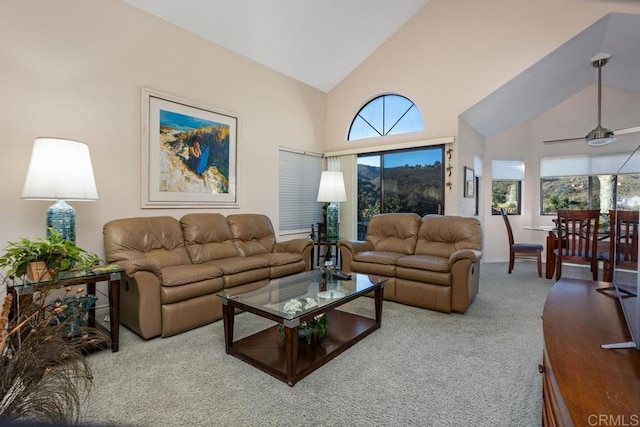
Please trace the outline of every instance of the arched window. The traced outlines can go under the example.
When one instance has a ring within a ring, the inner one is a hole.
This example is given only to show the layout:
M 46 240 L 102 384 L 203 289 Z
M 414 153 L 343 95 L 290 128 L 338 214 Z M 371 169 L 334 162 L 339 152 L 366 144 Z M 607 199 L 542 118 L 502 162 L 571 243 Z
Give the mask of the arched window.
M 352 121 L 348 136 L 348 140 L 354 140 L 403 133 L 421 131 L 424 129 L 420 112 L 413 102 L 404 96 L 393 94 L 387 94 L 375 98 L 363 106 Z

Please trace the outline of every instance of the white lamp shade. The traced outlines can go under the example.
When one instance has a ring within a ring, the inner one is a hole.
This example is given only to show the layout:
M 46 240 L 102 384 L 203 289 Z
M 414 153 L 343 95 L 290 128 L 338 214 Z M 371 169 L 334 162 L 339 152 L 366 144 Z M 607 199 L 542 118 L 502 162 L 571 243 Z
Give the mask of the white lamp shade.
M 317 200 L 319 202 L 343 202 L 347 200 L 343 176 L 342 172 L 330 171 L 322 171 Z
M 28 171 L 22 195 L 23 199 L 62 200 L 92 201 L 99 200 L 88 147 L 85 143 L 65 139 L 53 138 L 36 138 L 34 144 Z

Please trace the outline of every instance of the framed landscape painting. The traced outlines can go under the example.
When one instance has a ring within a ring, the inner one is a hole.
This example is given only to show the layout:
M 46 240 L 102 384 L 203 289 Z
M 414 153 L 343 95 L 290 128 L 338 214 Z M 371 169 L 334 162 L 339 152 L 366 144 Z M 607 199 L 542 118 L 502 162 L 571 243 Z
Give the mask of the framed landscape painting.
M 142 208 L 235 208 L 239 207 L 237 185 L 237 160 L 240 118 L 237 114 L 182 99 L 146 88 L 142 88 Z

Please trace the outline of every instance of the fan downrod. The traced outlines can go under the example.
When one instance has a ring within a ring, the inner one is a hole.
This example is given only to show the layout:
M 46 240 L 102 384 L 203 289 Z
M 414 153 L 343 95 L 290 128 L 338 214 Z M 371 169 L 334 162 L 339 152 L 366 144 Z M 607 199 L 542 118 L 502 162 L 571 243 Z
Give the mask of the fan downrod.
M 602 84 L 601 77 L 602 67 L 607 64 L 612 55 L 605 53 L 599 53 L 591 59 L 592 66 L 598 69 L 598 116 L 597 127 L 588 133 L 585 138 L 588 144 L 592 146 L 597 146 L 606 145 L 615 141 L 614 132 L 601 126 L 601 114 Z

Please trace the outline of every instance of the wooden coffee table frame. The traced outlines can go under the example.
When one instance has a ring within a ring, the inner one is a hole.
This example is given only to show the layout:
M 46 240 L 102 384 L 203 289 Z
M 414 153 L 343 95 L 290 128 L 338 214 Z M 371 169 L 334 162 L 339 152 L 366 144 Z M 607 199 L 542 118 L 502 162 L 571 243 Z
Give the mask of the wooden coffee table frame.
M 242 303 L 231 297 L 223 297 L 223 316 L 226 353 L 234 356 L 292 386 L 306 376 L 343 352 L 365 337 L 381 327 L 384 282 L 374 284 L 371 288 L 355 293 L 307 313 L 303 316 L 290 320 Z M 284 326 L 284 340 L 279 337 L 279 324 L 237 341 L 233 341 L 235 314 L 237 308 L 274 321 Z M 309 344 L 298 336 L 299 323 L 326 312 L 328 319 L 328 327 L 327 334 L 321 342 Z M 374 293 L 375 319 L 341 311 L 335 308 L 373 291 Z

